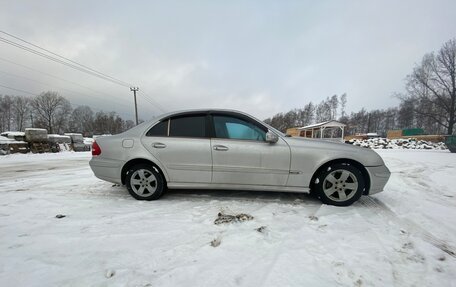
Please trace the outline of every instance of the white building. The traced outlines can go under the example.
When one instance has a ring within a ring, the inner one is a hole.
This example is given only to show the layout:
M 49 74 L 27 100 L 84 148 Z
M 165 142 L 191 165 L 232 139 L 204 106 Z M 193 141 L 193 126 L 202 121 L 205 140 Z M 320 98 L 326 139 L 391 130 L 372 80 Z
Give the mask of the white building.
M 298 128 L 300 132 L 299 135 L 303 137 L 312 138 L 328 139 L 333 140 L 337 140 L 344 141 L 344 130 L 346 125 L 335 120 L 331 120 Z

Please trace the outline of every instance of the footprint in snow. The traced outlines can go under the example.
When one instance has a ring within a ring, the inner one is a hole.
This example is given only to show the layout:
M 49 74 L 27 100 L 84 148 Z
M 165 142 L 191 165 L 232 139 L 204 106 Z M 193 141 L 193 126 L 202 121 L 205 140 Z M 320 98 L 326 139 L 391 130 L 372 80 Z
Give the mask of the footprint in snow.
M 109 269 L 108 271 L 107 269 L 105 276 L 106 278 L 110 278 L 114 276 L 115 274 L 115 270 L 113 270 Z

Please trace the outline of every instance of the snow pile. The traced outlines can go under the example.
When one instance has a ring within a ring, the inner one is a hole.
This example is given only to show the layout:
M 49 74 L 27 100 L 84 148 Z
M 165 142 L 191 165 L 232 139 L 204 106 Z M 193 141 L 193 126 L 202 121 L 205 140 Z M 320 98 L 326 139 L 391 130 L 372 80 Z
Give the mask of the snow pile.
M 414 138 L 400 139 L 374 138 L 370 139 L 361 140 L 359 139 L 351 139 L 348 143 L 358 146 L 363 147 L 374 149 L 416 149 L 439 150 L 446 150 L 447 148 L 444 142 L 439 142 L 437 143 L 428 141 L 420 140 Z
M 7 131 L 2 133 L 1 132 L 0 136 L 16 140 L 23 141 L 25 140 L 25 134 L 24 132 L 12 131 Z
M 60 135 L 56 134 L 48 134 L 48 142 L 56 144 L 61 143 L 71 143 L 71 137 L 69 136 Z
M 0 137 L 0 144 L 22 144 L 26 143 L 22 141 L 18 141 L 7 137 L 1 136 Z
M 84 144 L 88 145 L 92 145 L 94 141 L 94 139 L 92 138 L 85 137 L 83 140 Z
M 11 139 L 3 136 L 0 136 L 0 144 L 5 144 L 10 143 L 15 141 Z

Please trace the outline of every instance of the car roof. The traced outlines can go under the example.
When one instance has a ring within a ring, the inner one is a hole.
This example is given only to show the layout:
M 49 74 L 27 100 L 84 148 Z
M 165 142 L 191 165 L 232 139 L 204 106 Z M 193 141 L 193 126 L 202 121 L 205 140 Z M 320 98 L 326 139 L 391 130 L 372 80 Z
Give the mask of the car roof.
M 168 117 L 188 114 L 203 113 L 218 113 L 216 112 L 226 113 L 231 114 L 229 113 L 236 114 L 246 116 L 250 118 L 254 118 L 252 116 L 244 112 L 232 109 L 224 109 L 209 108 L 205 109 L 195 109 L 179 110 L 165 113 L 158 116 L 152 120 L 152 122 L 163 119 Z
M 134 134 L 143 132 L 145 125 L 150 127 L 160 121 L 167 118 L 177 116 L 190 114 L 201 113 L 217 113 L 217 112 L 229 114 L 235 114 L 247 118 L 254 120 L 264 127 L 268 129 L 274 130 L 278 135 L 285 136 L 283 133 L 251 115 L 244 112 L 232 109 L 205 108 L 206 109 L 194 109 L 180 110 L 164 113 L 148 121 L 146 121 L 140 124 L 125 132 L 129 134 Z

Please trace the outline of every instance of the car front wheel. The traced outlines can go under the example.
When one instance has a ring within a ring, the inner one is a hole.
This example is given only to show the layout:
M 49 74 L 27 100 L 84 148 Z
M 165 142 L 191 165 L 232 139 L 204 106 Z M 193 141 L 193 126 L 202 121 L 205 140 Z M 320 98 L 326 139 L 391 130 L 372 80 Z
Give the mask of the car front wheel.
M 127 173 L 126 180 L 126 186 L 129 192 L 135 199 L 142 200 L 155 200 L 159 198 L 162 194 L 164 190 L 165 186 L 163 177 L 154 167 L 143 164 L 133 166 Z
M 365 188 L 365 180 L 360 170 L 352 165 L 345 163 L 338 163 L 329 166 L 320 172 L 315 182 L 315 192 L 322 202 L 326 204 L 338 206 L 349 206 L 360 198 Z

